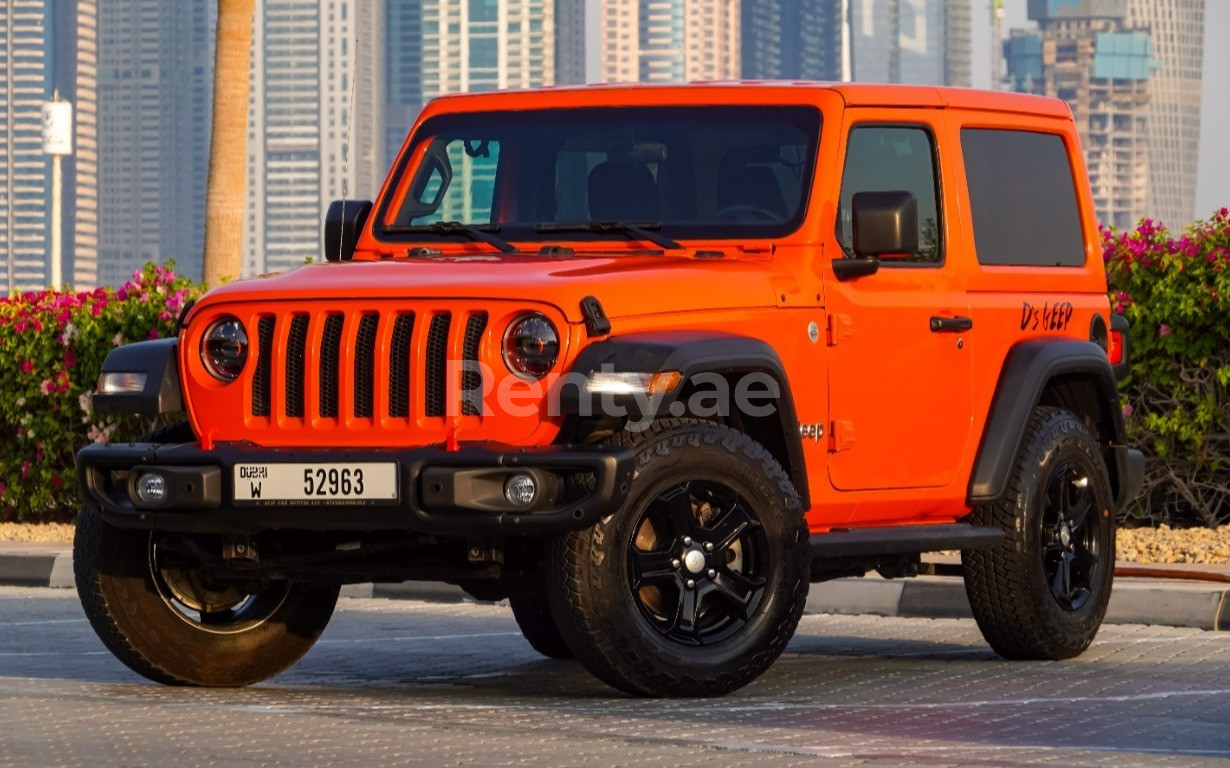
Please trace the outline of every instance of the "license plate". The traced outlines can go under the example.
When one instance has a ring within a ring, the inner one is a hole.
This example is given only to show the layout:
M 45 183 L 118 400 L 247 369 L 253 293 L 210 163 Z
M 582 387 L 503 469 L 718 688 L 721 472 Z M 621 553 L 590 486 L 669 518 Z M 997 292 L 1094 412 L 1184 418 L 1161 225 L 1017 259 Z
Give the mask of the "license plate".
M 398 501 L 397 463 L 393 462 L 368 462 L 364 463 L 282 463 L 238 464 L 233 469 L 235 503 L 252 505 L 265 504 L 283 504 L 345 506 Z

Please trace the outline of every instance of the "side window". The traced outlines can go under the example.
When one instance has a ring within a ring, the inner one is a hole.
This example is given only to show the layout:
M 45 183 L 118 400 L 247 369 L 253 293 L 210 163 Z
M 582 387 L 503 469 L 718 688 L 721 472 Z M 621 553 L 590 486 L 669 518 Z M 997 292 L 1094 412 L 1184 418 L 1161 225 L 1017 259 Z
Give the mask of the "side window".
M 918 250 L 908 262 L 938 265 L 943 259 L 934 145 L 932 137 L 926 129 L 914 127 L 864 126 L 854 128 L 850 133 L 843 176 L 836 232 L 839 241 L 848 256 L 853 256 L 852 198 L 856 193 L 870 191 L 907 191 L 913 193 L 917 201 L 919 227 Z M 891 266 L 901 261 L 885 261 L 884 266 Z
M 978 261 L 984 265 L 1053 266 L 1082 266 L 1086 259 L 1073 173 L 1062 137 L 1058 135 L 1008 130 L 962 129 L 961 137 Z

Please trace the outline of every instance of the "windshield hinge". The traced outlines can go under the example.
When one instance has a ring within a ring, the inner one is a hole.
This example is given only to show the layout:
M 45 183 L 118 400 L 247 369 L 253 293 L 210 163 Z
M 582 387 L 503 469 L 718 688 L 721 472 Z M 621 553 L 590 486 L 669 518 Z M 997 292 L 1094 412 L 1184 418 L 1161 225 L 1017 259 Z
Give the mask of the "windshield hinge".
M 611 324 L 598 299 L 593 296 L 587 296 L 580 301 L 581 310 L 585 323 L 588 337 L 599 336 L 610 334 Z

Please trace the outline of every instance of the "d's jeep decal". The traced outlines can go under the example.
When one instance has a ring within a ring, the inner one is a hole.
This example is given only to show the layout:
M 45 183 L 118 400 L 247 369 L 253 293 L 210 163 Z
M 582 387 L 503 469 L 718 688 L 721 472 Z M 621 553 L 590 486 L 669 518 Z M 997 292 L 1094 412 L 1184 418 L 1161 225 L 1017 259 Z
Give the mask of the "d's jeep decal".
M 1021 330 L 1066 331 L 1074 312 L 1074 308 L 1071 302 L 1063 301 L 1054 303 L 1046 302 L 1041 307 L 1037 307 L 1028 302 L 1023 302 L 1020 326 Z

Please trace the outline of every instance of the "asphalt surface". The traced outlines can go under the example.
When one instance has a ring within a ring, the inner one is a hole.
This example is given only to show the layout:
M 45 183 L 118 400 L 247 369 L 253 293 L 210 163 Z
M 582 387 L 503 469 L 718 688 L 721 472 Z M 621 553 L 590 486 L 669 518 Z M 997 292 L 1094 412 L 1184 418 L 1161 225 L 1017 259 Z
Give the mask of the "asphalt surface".
M 113 659 L 93 635 L 71 590 L 4 587 L 0 589 L 0 766 L 208 765 L 635 766 L 951 766 L 1178 766 L 1230 764 L 1230 633 L 1127 624 L 1105 625 L 1093 648 L 1077 660 L 1058 663 L 1010 663 L 993 656 L 969 619 L 919 619 L 807 614 L 785 655 L 757 683 L 718 700 L 640 700 L 618 695 L 573 663 L 543 660 L 524 643 L 506 607 L 345 598 L 320 643 L 296 667 L 267 683 L 240 691 L 167 688 L 144 682 Z

